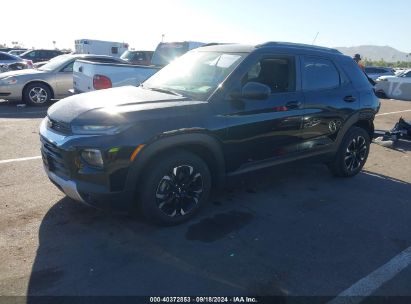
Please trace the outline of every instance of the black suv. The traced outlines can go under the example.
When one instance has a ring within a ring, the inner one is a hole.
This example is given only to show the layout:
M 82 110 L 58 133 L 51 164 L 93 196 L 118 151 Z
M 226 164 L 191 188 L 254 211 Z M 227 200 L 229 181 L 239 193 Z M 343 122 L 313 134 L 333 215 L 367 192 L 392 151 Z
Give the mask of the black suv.
M 337 176 L 347 177 L 357 175 L 366 161 L 374 129 L 373 121 L 380 105 L 366 76 L 352 59 L 333 49 L 297 44 L 272 42 L 254 46 L 248 46 L 231 44 L 202 47 L 188 53 L 164 68 L 138 87 L 131 86 L 98 91 L 69 97 L 54 104 L 40 126 L 43 160 L 49 179 L 71 198 L 97 207 L 118 208 L 138 206 L 145 216 L 162 223 L 173 224 L 188 219 L 207 201 L 211 188 L 221 186 L 226 177 L 303 158 L 319 156 Z
M 30 50 L 20 55 L 19 57 L 23 59 L 30 60 L 34 63 L 38 62 L 47 61 L 57 56 L 64 54 L 64 53 L 58 50 L 53 50 L 38 49 L 34 50 Z

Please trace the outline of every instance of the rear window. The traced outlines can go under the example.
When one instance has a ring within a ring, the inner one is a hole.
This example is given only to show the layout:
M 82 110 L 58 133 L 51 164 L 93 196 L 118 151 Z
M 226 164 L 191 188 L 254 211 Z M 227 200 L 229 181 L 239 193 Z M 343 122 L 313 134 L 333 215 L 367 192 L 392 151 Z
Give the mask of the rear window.
M 328 89 L 336 87 L 340 85 L 340 77 L 339 73 L 334 64 L 330 60 L 321 58 L 311 57 L 303 57 L 303 66 L 302 70 L 303 76 L 303 90 L 317 90 Z
M 188 51 L 188 43 L 184 42 L 180 42 L 182 43 L 160 43 L 156 49 L 153 55 L 152 60 L 152 64 L 160 66 L 164 66 L 166 65 L 178 57 L 179 57 L 184 54 Z

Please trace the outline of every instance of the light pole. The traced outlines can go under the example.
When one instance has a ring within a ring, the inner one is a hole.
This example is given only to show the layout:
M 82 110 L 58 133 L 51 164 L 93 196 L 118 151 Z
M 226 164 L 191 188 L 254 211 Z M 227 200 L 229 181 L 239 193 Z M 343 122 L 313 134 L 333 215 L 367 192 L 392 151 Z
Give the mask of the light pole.
M 162 38 L 161 41 L 163 44 L 164 40 L 165 34 L 162 34 Z
M 53 45 L 54 45 L 54 49 L 56 49 L 56 41 L 52 41 Z

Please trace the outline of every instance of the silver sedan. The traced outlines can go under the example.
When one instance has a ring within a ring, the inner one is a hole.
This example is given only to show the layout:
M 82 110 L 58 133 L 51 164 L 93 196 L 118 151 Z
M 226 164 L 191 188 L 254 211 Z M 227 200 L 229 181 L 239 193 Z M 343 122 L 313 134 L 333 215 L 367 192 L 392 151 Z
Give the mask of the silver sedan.
M 22 100 L 28 104 L 37 106 L 42 105 L 53 99 L 60 99 L 69 95 L 68 90 L 73 87 L 73 65 L 76 59 L 84 59 L 103 63 L 124 62 L 120 59 L 108 56 L 83 54 L 72 54 L 68 55 L 62 55 L 54 58 L 46 64 L 38 69 L 30 69 L 0 73 L 0 99 L 13 100 L 19 101 Z

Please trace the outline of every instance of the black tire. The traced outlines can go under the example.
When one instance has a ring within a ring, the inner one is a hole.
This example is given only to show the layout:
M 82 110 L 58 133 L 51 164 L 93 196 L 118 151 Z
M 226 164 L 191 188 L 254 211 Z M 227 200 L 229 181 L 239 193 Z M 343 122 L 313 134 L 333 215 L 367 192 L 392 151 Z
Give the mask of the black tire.
M 351 127 L 347 132 L 344 137 L 342 141 L 335 157 L 333 161 L 328 164 L 329 169 L 335 176 L 342 177 L 350 177 L 354 176 L 359 173 L 362 169 L 367 159 L 369 153 L 370 145 L 370 139 L 369 135 L 365 129 L 358 127 Z
M 23 94 L 23 98 L 26 104 L 34 106 L 42 106 L 48 103 L 52 98 L 52 93 L 50 89 L 46 84 L 40 83 L 32 83 L 27 85 L 24 89 Z
M 379 90 L 375 92 L 375 94 L 378 98 L 383 99 L 388 99 L 387 95 L 386 94 L 383 90 Z
M 152 162 L 146 169 L 147 175 L 138 190 L 138 202 L 143 215 L 148 219 L 163 225 L 174 225 L 190 219 L 201 207 L 207 200 L 209 196 L 211 188 L 211 175 L 207 164 L 199 157 L 192 153 L 181 150 L 176 151 L 171 151 L 167 154 L 160 155 L 161 160 Z

